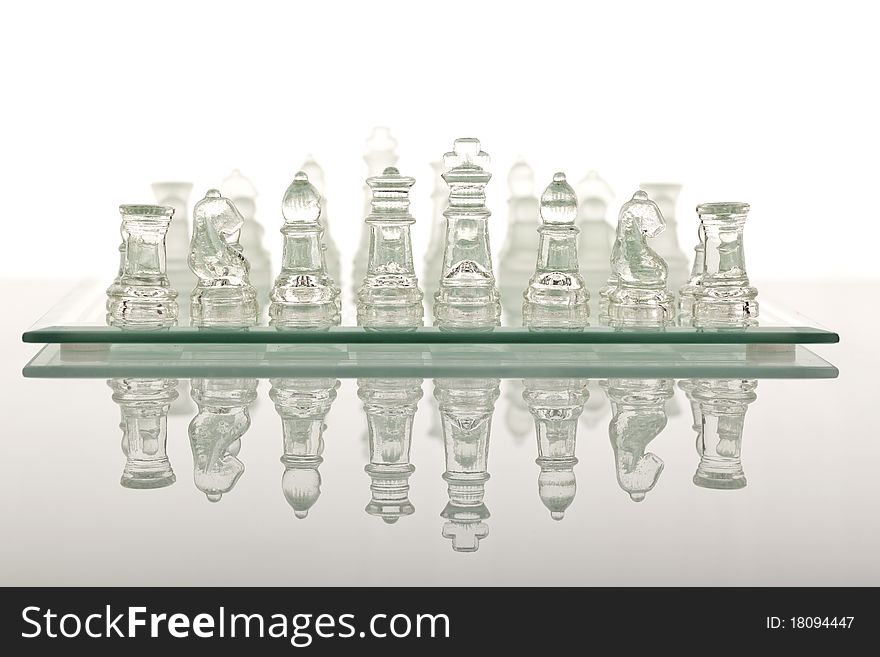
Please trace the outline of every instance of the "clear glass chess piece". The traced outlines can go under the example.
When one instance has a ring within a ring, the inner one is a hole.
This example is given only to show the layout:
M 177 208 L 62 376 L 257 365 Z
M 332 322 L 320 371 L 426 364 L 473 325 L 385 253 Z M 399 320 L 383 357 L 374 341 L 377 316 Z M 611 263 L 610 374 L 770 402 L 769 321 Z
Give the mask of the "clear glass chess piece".
M 133 329 L 146 329 L 167 328 L 175 325 L 178 317 L 177 291 L 171 287 L 166 272 L 165 238 L 174 211 L 172 207 L 145 205 L 121 205 L 120 210 L 122 217 L 121 232 L 124 244 L 120 251 L 123 261 L 121 269 L 113 283 L 107 290 L 107 323 L 112 326 Z
M 298 172 L 285 194 L 283 204 L 284 225 L 281 230 L 284 240 L 281 272 L 277 278 L 270 295 L 271 303 L 269 313 L 272 325 L 281 329 L 323 329 L 340 324 L 340 291 L 336 283 L 327 272 L 322 245 L 322 237 L 320 195 L 303 172 Z
M 173 207 L 175 219 L 170 225 L 166 235 L 166 272 L 172 288 L 176 290 L 184 290 L 191 289 L 195 281 L 188 265 L 188 258 L 190 247 L 190 235 L 188 221 L 188 205 L 193 186 L 191 182 L 156 182 L 151 185 L 158 206 Z
M 257 398 L 257 379 L 193 379 L 191 383 L 191 395 L 198 407 L 198 412 L 191 422 L 188 429 L 194 464 L 193 476 L 196 487 L 205 494 L 209 502 L 216 502 L 233 488 L 245 469 L 244 465 L 238 458 L 242 437 L 250 426 L 249 405 Z
M 696 443 L 697 451 L 701 460 L 693 479 L 695 485 L 704 488 L 729 490 L 744 488 L 747 483 L 741 461 L 741 446 L 745 415 L 749 404 L 756 400 L 757 380 L 716 380 L 694 379 L 690 395 L 699 406 L 701 420 Z
M 496 286 L 492 263 L 487 221 L 491 213 L 485 205 L 485 187 L 492 175 L 482 167 L 488 165 L 489 155 L 481 150 L 479 140 L 471 138 L 463 138 L 455 140 L 454 151 L 444 154 L 444 162 L 448 169 L 442 176 L 450 188 L 449 206 L 444 213 L 447 223 L 443 269 L 439 287 L 435 300 L 435 325 L 442 329 L 455 328 L 476 330 L 493 328 L 500 323 L 500 296 Z
M 193 212 L 193 230 L 189 260 L 190 267 L 199 280 L 191 295 L 190 304 L 191 325 L 204 328 L 231 328 L 252 326 L 257 323 L 258 313 L 255 288 L 249 282 L 249 263 L 243 254 L 239 239 L 244 220 L 233 203 L 216 189 L 211 189 L 195 206 Z
M 679 241 L 676 213 L 677 202 L 683 185 L 676 183 L 669 183 L 655 182 L 653 183 L 643 183 L 639 186 L 658 206 L 665 222 L 666 228 L 662 233 L 658 234 L 652 243 L 652 247 L 664 261 L 668 267 L 667 285 L 669 290 L 678 290 L 688 279 L 688 258 Z
M 401 517 L 413 514 L 415 510 L 409 499 L 409 479 L 416 468 L 410 463 L 410 450 L 412 435 L 413 421 L 422 392 L 423 379 L 411 378 L 370 379 L 358 379 L 358 396 L 363 402 L 368 424 L 370 456 L 370 463 L 364 467 L 371 480 L 371 499 L 365 509 L 369 515 L 382 518 L 385 523 L 393 524 Z
M 758 314 L 757 289 L 751 286 L 746 270 L 743 243 L 743 231 L 750 206 L 746 203 L 707 203 L 696 206 L 705 238 L 705 266 L 702 278 L 702 286 L 694 299 L 694 327 L 745 327 L 755 324 Z
M 336 282 L 341 281 L 341 258 L 339 250 L 332 236 L 329 208 L 326 194 L 325 173 L 323 168 L 314 160 L 312 156 L 308 155 L 300 170 L 307 174 L 309 180 L 318 191 L 321 197 L 321 218 L 323 229 L 322 241 L 324 248 L 324 256 L 328 274 Z
M 409 191 L 415 182 L 414 178 L 401 176 L 395 167 L 387 167 L 380 176 L 368 178 L 367 183 L 372 192 L 372 208 L 365 220 L 370 230 L 369 255 L 367 273 L 357 294 L 357 325 L 373 328 L 405 329 L 423 326 L 424 309 L 422 303 L 423 298 L 414 269 L 410 231 L 410 227 L 415 221 L 409 212 Z
M 396 151 L 397 142 L 391 134 L 390 128 L 385 127 L 374 127 L 366 143 L 367 149 L 364 158 L 367 168 L 367 179 L 378 176 L 386 169 L 396 165 L 398 158 Z M 370 230 L 368 224 L 362 224 L 359 242 L 353 263 L 352 276 L 352 291 L 355 296 L 360 285 L 366 275 L 370 248 Z M 366 216 L 371 212 L 372 202 L 372 191 L 369 186 L 365 184 L 364 191 L 364 208 L 362 216 Z
M 613 192 L 607 183 L 594 171 L 590 171 L 578 185 L 577 189 L 578 201 L 578 216 L 576 224 L 580 230 L 578 255 L 580 267 L 591 299 L 596 299 L 598 304 L 598 314 L 607 316 L 607 296 L 616 285 L 616 277 L 608 284 L 612 245 L 615 239 L 615 230 L 606 218 L 607 212 L 614 199 Z M 600 290 L 605 290 L 604 294 L 600 294 Z
M 121 408 L 122 447 L 126 460 L 120 484 L 124 487 L 134 489 L 149 489 L 166 487 L 174 483 L 175 477 L 166 452 L 167 428 L 167 417 L 171 403 L 177 398 L 177 379 L 129 379 L 112 379 L 107 382 L 113 391 L 112 399 Z
M 612 275 L 616 276 L 617 285 L 610 295 L 608 308 L 610 325 L 617 327 L 661 327 L 674 319 L 673 295 L 667 290 L 667 266 L 661 257 L 647 245 L 646 238 L 660 234 L 665 229 L 665 221 L 657 205 L 642 191 L 637 191 L 629 201 L 623 205 L 619 214 L 616 238 L 612 251 L 611 266 Z
M 618 485 L 636 502 L 643 501 L 647 493 L 654 488 L 664 467 L 663 461 L 654 454 L 646 451 L 648 445 L 667 425 L 666 401 L 674 396 L 673 380 L 664 379 L 611 379 L 601 383 L 611 403 L 613 416 L 609 426 L 609 434 L 615 457 Z
M 589 293 L 579 272 L 577 238 L 579 231 L 575 224 L 577 213 L 577 199 L 573 188 L 568 184 L 564 173 L 559 172 L 554 175 L 553 180 L 541 196 L 540 209 L 542 224 L 538 227 L 539 241 L 536 269 L 523 293 L 523 324 L 533 330 L 582 330 L 588 323 L 589 310 L 588 305 Z
M 424 286 L 425 296 L 430 306 L 429 310 L 430 316 L 434 317 L 434 310 L 433 306 L 442 271 L 445 241 L 446 220 L 443 214 L 447 204 L 448 194 L 447 187 L 442 175 L 445 171 L 445 167 L 442 161 L 431 162 L 435 181 L 431 196 L 432 202 L 432 221 L 429 241 L 425 257 L 422 282 Z
M 441 515 L 446 520 L 442 532 L 443 537 L 451 540 L 454 552 L 475 552 L 479 547 L 479 541 L 488 537 L 488 525 L 484 522 L 490 515 L 484 501 L 485 485 L 489 478 L 487 468 L 491 422 L 495 403 L 499 395 L 499 379 L 435 379 L 434 395 L 438 401 L 441 415 L 447 468 L 442 478 L 447 482 L 449 501 Z
M 318 469 L 323 461 L 323 433 L 326 428 L 325 419 L 336 396 L 340 381 L 328 378 L 296 379 L 271 379 L 270 396 L 282 421 L 284 451 L 281 461 L 285 468 L 282 478 L 282 490 L 296 517 L 300 519 L 306 518 L 310 509 L 317 501 L 320 495 L 321 476 Z
M 272 274 L 271 257 L 263 242 L 265 230 L 256 216 L 256 205 L 257 191 L 252 182 L 236 168 L 221 184 L 221 193 L 231 200 L 242 216 L 244 220 L 240 233 L 239 243 L 246 254 L 250 267 L 249 275 L 250 281 L 257 292 L 257 302 L 258 312 L 268 306 L 268 296 L 272 283 Z
M 680 326 L 691 326 L 693 321 L 693 307 L 695 298 L 702 286 L 702 278 L 705 267 L 705 240 L 702 225 L 698 229 L 698 243 L 694 249 L 694 259 L 691 273 L 686 283 L 680 288 L 678 298 L 678 318 Z
M 573 501 L 576 493 L 576 480 L 573 470 L 578 461 L 575 455 L 577 426 L 579 417 L 589 396 L 586 379 L 525 379 L 523 396 L 534 419 L 538 450 L 538 457 L 536 461 L 540 468 L 538 483 L 539 497 L 554 520 L 561 520 L 566 510 Z
M 509 213 L 507 234 L 500 253 L 498 273 L 498 281 L 505 326 L 520 326 L 522 322 L 522 292 L 528 284 L 534 270 L 539 214 L 539 202 L 535 194 L 535 182 L 533 170 L 526 162 L 521 159 L 511 168 L 507 179 L 510 195 L 508 202 Z

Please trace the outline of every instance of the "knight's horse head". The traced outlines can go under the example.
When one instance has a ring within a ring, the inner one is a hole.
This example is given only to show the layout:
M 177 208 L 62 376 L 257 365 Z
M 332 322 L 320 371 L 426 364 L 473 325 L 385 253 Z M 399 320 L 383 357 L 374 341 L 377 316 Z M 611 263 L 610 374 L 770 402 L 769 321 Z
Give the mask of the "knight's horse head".
M 212 189 L 207 192 L 206 196 L 195 205 L 193 212 L 195 222 L 201 221 L 209 224 L 225 241 L 234 235 L 243 227 L 244 219 L 230 199 L 223 197 L 217 189 Z
M 656 203 L 649 199 L 647 194 L 643 191 L 636 191 L 633 195 L 631 200 L 627 202 L 622 206 L 619 217 L 620 221 L 633 225 L 646 237 L 653 238 L 665 229 L 666 223 L 659 208 Z

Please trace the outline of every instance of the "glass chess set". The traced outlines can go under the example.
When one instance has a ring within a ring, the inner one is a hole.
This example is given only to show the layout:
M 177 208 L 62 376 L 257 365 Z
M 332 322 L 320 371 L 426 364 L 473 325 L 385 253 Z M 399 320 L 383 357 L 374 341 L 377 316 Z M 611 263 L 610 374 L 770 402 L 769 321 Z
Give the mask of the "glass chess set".
M 697 242 L 689 274 L 675 235 L 663 240 L 668 215 L 674 215 L 678 185 L 645 185 L 620 207 L 616 229 L 604 220 L 611 190 L 593 173 L 575 191 L 562 173 L 556 173 L 538 200 L 531 191 L 531 171 L 521 162 L 510 172 L 512 222 L 496 278 L 490 245 L 485 189 L 491 178 L 488 155 L 475 138 L 458 139 L 435 168 L 447 190 L 433 194 L 444 207 L 434 223 L 424 282 L 416 277 L 411 239 L 410 191 L 415 181 L 394 168 L 393 141 L 386 131 L 374 137 L 393 145 L 367 162 L 383 168 L 368 178 L 369 208 L 353 273 L 356 325 L 342 326 L 339 254 L 324 226 L 326 201 L 309 176 L 322 183 L 323 172 L 311 161 L 295 175 L 282 200 L 283 259 L 277 272 L 268 273 L 269 261 L 253 232 L 254 191 L 238 172 L 224 183 L 227 196 L 213 188 L 193 207 L 191 232 L 177 212 L 189 190 L 184 184 L 155 185 L 167 205 L 122 205 L 120 260 L 115 280 L 101 293 L 101 316 L 94 312 L 95 290 L 80 290 L 24 334 L 24 341 L 70 345 L 132 343 L 155 344 L 469 344 L 473 345 L 622 344 L 803 344 L 839 341 L 835 333 L 765 310 L 759 323 L 758 293 L 747 275 L 742 237 L 750 207 L 745 203 L 705 203 L 697 206 Z
M 485 189 L 490 180 L 489 159 L 477 139 L 459 139 L 435 166 L 434 218 L 423 280 L 416 276 L 411 238 L 410 192 L 416 180 L 395 169 L 394 140 L 379 130 L 368 158 L 367 210 L 352 276 L 353 312 L 342 304 L 339 252 L 327 230 L 327 202 L 321 192 L 324 172 L 311 160 L 294 177 L 282 199 L 283 260 L 273 272 L 254 221 L 254 187 L 237 172 L 194 204 L 191 232 L 186 223 L 187 184 L 156 184 L 157 205 L 123 205 L 118 270 L 112 282 L 83 286 L 23 335 L 24 341 L 46 344 L 24 369 L 26 378 L 106 378 L 121 413 L 124 488 L 165 488 L 176 481 L 166 450 L 168 414 L 195 414 L 188 427 L 195 485 L 213 503 L 232 490 L 245 468 L 238 454 L 262 378 L 283 427 L 282 490 L 298 518 L 305 518 L 320 495 L 323 436 L 342 379 L 354 379 L 368 425 L 370 501 L 365 511 L 390 523 L 415 511 L 409 497 L 413 424 L 426 378 L 433 379 L 432 405 L 444 446 L 448 498 L 443 533 L 456 551 L 474 552 L 487 534 L 489 512 L 484 502 L 492 421 L 504 378 L 506 411 L 533 423 L 538 448 L 539 496 L 556 521 L 575 498 L 576 428 L 586 408 L 604 394 L 611 406 L 610 436 L 619 486 L 635 501 L 642 501 L 658 480 L 664 462 L 647 448 L 667 424 L 667 407 L 678 388 L 688 398 L 700 459 L 693 483 L 702 488 L 739 489 L 746 485 L 740 454 L 745 414 L 760 379 L 824 379 L 837 377 L 838 369 L 802 345 L 838 342 L 838 334 L 761 302 L 746 272 L 743 237 L 749 206 L 745 203 L 706 203 L 698 206 L 693 266 L 676 245 L 674 214 L 679 185 L 644 185 L 620 207 L 616 228 L 605 220 L 612 192 L 592 173 L 574 190 L 564 173 L 557 173 L 537 198 L 528 165 L 518 162 L 509 174 L 511 222 L 496 276 L 490 245 Z M 179 393 L 179 379 L 190 379 L 189 395 Z

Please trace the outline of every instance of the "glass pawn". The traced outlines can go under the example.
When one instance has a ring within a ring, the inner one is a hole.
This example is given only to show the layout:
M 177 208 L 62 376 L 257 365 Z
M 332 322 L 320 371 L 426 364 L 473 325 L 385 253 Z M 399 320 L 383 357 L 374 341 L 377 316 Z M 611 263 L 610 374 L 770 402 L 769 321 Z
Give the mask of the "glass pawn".
M 325 419 L 336 396 L 340 381 L 327 378 L 271 379 L 270 396 L 282 421 L 284 453 L 281 459 L 285 469 L 282 479 L 282 490 L 287 501 L 294 510 L 295 516 L 300 519 L 306 518 L 311 508 L 319 499 L 321 481 L 319 467 L 323 461 L 323 433 L 326 428 Z
M 280 329 L 324 329 L 340 324 L 340 291 L 336 283 L 327 272 L 322 244 L 322 236 L 320 195 L 303 172 L 298 172 L 285 194 L 282 208 L 285 222 L 281 230 L 284 240 L 281 271 L 275 282 L 270 297 L 271 303 L 269 313 L 272 325 Z
M 485 205 L 485 187 L 492 175 L 483 168 L 489 161 L 489 155 L 481 150 L 479 140 L 471 138 L 463 138 L 455 140 L 454 151 L 444 154 L 444 163 L 449 169 L 442 175 L 450 189 L 448 209 L 443 213 L 447 220 L 444 259 L 439 289 L 435 298 L 435 325 L 443 329 L 490 329 L 500 324 L 500 298 L 493 271 L 487 221 L 491 213 Z
M 107 289 L 107 324 L 129 329 L 149 329 L 166 328 L 176 325 L 178 316 L 177 291 L 171 287 L 166 272 L 165 237 L 175 210 L 171 207 L 147 205 L 121 205 L 120 210 L 122 217 L 121 232 L 124 246 L 120 246 L 122 265 L 113 284 Z
M 239 239 L 244 220 L 236 207 L 228 198 L 222 197 L 218 190 L 212 188 L 195 206 L 193 212 L 193 231 L 189 259 L 190 268 L 198 278 L 198 283 L 191 294 L 190 305 L 191 325 L 204 328 L 233 328 L 253 326 L 257 323 L 258 313 L 255 288 L 250 284 L 249 274 L 250 266 L 242 251 Z
M 680 288 L 678 298 L 678 318 L 680 326 L 691 326 L 693 322 L 693 308 L 695 299 L 702 286 L 702 279 L 705 266 L 705 240 L 702 225 L 698 229 L 698 242 L 694 249 L 694 259 L 691 273 L 686 283 Z
M 520 326 L 522 322 L 522 292 L 528 284 L 534 268 L 539 212 L 539 202 L 534 190 L 535 184 L 533 169 L 523 160 L 519 160 L 512 166 L 507 179 L 510 195 L 508 202 L 509 213 L 507 234 L 500 253 L 498 273 L 498 281 L 505 326 Z
M 573 188 L 567 183 L 565 174 L 560 172 L 554 175 L 553 180 L 541 196 L 540 211 L 542 223 L 538 228 L 539 242 L 536 269 L 524 291 L 523 324 L 533 330 L 581 330 L 587 325 L 589 293 L 579 272 L 577 238 L 579 230 L 575 225 L 577 214 L 577 199 Z
M 609 427 L 609 434 L 614 452 L 618 484 L 636 502 L 643 501 L 647 493 L 655 487 L 665 463 L 654 454 L 646 451 L 648 445 L 667 425 L 666 402 L 674 396 L 673 380 L 664 379 L 660 380 L 642 379 L 611 379 L 601 383 L 610 401 L 613 415 Z
M 358 379 L 358 396 L 363 402 L 368 424 L 370 455 L 370 463 L 364 467 L 371 480 L 371 499 L 365 509 L 369 515 L 379 517 L 389 524 L 395 523 L 400 517 L 413 514 L 415 510 L 409 499 L 409 479 L 416 468 L 410 463 L 410 450 L 412 435 L 413 421 L 422 392 L 422 379 L 411 378 L 377 379 Z
M 695 485 L 703 488 L 729 490 L 744 488 L 747 483 L 741 461 L 741 446 L 745 415 L 749 404 L 756 400 L 757 380 L 700 380 L 694 380 L 691 396 L 699 406 L 701 420 L 696 445 L 701 460 L 693 479 Z
M 357 305 L 358 325 L 373 328 L 407 329 L 422 326 L 424 313 L 422 302 L 423 295 L 414 271 L 410 227 L 415 221 L 409 212 L 409 191 L 415 182 L 414 178 L 401 176 L 395 167 L 387 167 L 380 176 L 368 178 L 367 183 L 372 192 L 372 208 L 365 220 L 370 229 L 369 257 L 367 273 L 357 294 Z
M 436 379 L 434 393 L 439 405 L 442 423 L 446 462 L 443 479 L 447 482 L 449 501 L 441 515 L 446 520 L 442 532 L 443 537 L 451 540 L 454 552 L 475 552 L 479 547 L 479 541 L 488 537 L 488 526 L 484 521 L 491 516 L 484 502 L 485 485 L 489 478 L 487 468 L 492 416 L 499 393 L 499 379 Z
M 540 468 L 538 483 L 539 497 L 554 520 L 561 520 L 576 495 L 576 480 L 573 470 L 578 461 L 575 456 L 577 424 L 589 395 L 586 379 L 525 379 L 523 383 L 524 389 L 523 396 L 534 419 L 538 450 L 536 462 Z
M 707 203 L 696 206 L 704 234 L 705 254 L 705 265 L 702 277 L 702 286 L 695 296 L 693 308 L 694 316 L 693 324 L 697 327 L 745 327 L 756 324 L 759 310 L 756 288 L 751 286 L 746 270 L 743 243 L 743 232 L 750 206 L 746 203 Z
M 612 251 L 611 266 L 612 275 L 616 277 L 617 285 L 608 297 L 609 323 L 616 327 L 662 327 L 674 319 L 673 295 L 667 290 L 667 266 L 663 259 L 647 245 L 646 238 L 653 238 L 665 229 L 665 221 L 657 205 L 642 191 L 637 191 L 629 201 L 623 205 L 619 214 L 616 238 Z
M 177 397 L 177 379 L 125 379 L 112 379 L 107 382 L 113 391 L 112 399 L 121 409 L 121 427 L 123 431 L 122 448 L 126 461 L 120 483 L 124 488 L 139 489 L 149 489 L 166 487 L 174 483 L 176 479 L 166 452 L 167 430 L 167 417 L 171 404 Z
M 245 470 L 244 464 L 238 459 L 242 437 L 251 424 L 248 408 L 257 396 L 257 379 L 193 379 L 191 383 L 191 395 L 198 407 L 198 412 L 191 422 L 188 429 L 194 464 L 194 482 L 197 488 L 204 493 L 210 502 L 217 502 L 233 488 Z

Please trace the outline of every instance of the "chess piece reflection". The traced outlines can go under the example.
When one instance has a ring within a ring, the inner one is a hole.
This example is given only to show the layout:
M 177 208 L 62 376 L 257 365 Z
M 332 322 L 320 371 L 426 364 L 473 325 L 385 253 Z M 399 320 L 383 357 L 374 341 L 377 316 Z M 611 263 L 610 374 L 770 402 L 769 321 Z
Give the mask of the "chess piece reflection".
M 341 281 L 341 260 L 339 250 L 332 236 L 331 225 L 329 219 L 328 203 L 325 192 L 325 174 L 323 168 L 309 155 L 299 169 L 308 175 L 309 180 L 315 187 L 320 195 L 320 202 L 322 210 L 321 217 L 324 231 L 322 237 L 325 261 L 329 276 L 335 281 Z
M 578 256 L 580 267 L 591 299 L 595 300 L 598 315 L 607 315 L 607 295 L 616 284 L 616 278 L 612 281 L 614 285 L 601 296 L 600 292 L 608 283 L 612 245 L 615 239 L 615 231 L 606 218 L 607 212 L 614 198 L 613 192 L 605 181 L 594 171 L 590 171 L 577 187 L 578 203 L 577 225 L 580 231 Z
M 268 294 L 272 284 L 271 257 L 263 242 L 264 228 L 256 217 L 256 202 L 257 192 L 252 182 L 236 169 L 222 182 L 221 189 L 222 194 L 231 200 L 244 219 L 240 234 L 239 242 L 250 264 L 249 278 L 257 293 L 257 310 L 268 307 Z
M 666 224 L 665 230 L 656 237 L 652 244 L 653 248 L 666 264 L 668 269 L 667 285 L 669 290 L 678 290 L 688 279 L 688 257 L 680 245 L 678 237 L 678 231 L 676 215 L 676 207 L 682 186 L 676 183 L 642 183 L 640 187 L 658 206 Z
M 339 385 L 339 380 L 325 378 L 301 379 L 271 379 L 270 396 L 282 420 L 284 451 L 281 461 L 285 468 L 282 478 L 282 490 L 296 517 L 300 519 L 306 518 L 310 509 L 319 498 L 321 481 L 319 467 L 323 460 L 323 433 L 326 428 L 325 419 L 336 396 Z
M 126 461 L 120 483 L 123 487 L 135 489 L 149 489 L 166 487 L 174 483 L 175 477 L 166 452 L 167 428 L 167 416 L 171 404 L 177 397 L 177 379 L 126 379 L 112 379 L 107 382 L 113 391 L 112 399 L 121 408 L 122 448 Z
M 705 203 L 697 207 L 704 236 L 705 262 L 700 288 L 695 295 L 693 310 L 694 314 L 693 325 L 699 327 L 745 327 L 756 324 L 759 311 L 756 288 L 750 285 L 744 260 L 743 235 L 745 223 L 750 207 L 747 203 Z
M 431 195 L 432 203 L 432 222 L 428 249 L 425 256 L 423 281 L 426 299 L 429 305 L 429 314 L 433 318 L 435 295 L 438 290 L 442 271 L 445 241 L 446 220 L 443 214 L 448 196 L 446 184 L 442 176 L 446 168 L 441 160 L 430 163 L 434 173 L 434 187 Z
M 250 266 L 242 251 L 239 238 L 245 220 L 230 200 L 221 196 L 218 190 L 212 189 L 195 205 L 193 213 L 193 232 L 189 260 L 190 267 L 199 280 L 191 295 L 190 312 L 192 326 L 201 327 L 244 327 L 256 325 L 258 316 L 256 290 L 250 283 L 249 274 Z
M 195 281 L 187 263 L 190 245 L 190 235 L 188 221 L 188 202 L 193 186 L 190 182 L 156 182 L 151 185 L 158 205 L 172 207 L 174 211 L 174 220 L 169 227 L 166 237 L 166 271 L 172 288 L 179 291 L 190 289 Z
M 410 462 L 410 451 L 413 421 L 422 392 L 422 379 L 385 379 L 372 378 L 358 380 L 358 395 L 363 402 L 368 424 L 370 452 L 370 463 L 364 468 L 371 480 L 371 500 L 365 509 L 368 514 L 381 518 L 388 524 L 395 523 L 400 517 L 412 514 L 415 510 L 409 499 L 409 479 L 415 469 Z
M 700 422 L 696 446 L 701 460 L 693 479 L 695 485 L 704 488 L 729 490 L 743 488 L 747 483 L 741 463 L 741 445 L 745 415 L 748 407 L 756 398 L 757 380 L 713 380 L 699 379 L 693 381 L 690 395 L 699 407 Z
M 499 395 L 499 379 L 436 379 L 434 394 L 439 404 L 442 421 L 446 461 L 446 470 L 442 478 L 447 482 L 449 501 L 441 515 L 446 520 L 442 532 L 443 537 L 451 539 L 453 550 L 460 552 L 475 552 L 479 547 L 479 541 L 488 537 L 488 525 L 484 522 L 490 514 L 483 501 L 486 483 L 489 478 L 487 468 L 491 423 L 495 402 Z
M 409 191 L 415 182 L 414 178 L 401 176 L 395 167 L 387 167 L 381 175 L 369 178 L 367 183 L 372 192 L 372 208 L 365 220 L 370 230 L 368 269 L 357 295 L 357 325 L 372 328 L 386 328 L 407 329 L 422 326 L 424 313 L 422 295 L 414 269 L 410 231 L 410 227 L 415 221 L 409 212 Z
M 523 293 L 523 323 L 531 330 L 581 330 L 587 325 L 589 293 L 579 272 L 577 238 L 579 231 L 575 224 L 577 213 L 577 198 L 564 173 L 558 172 L 542 194 L 540 204 L 541 224 L 537 230 L 540 237 L 536 269 Z
M 523 381 L 524 387 L 523 397 L 534 417 L 538 449 L 537 463 L 540 467 L 538 486 L 540 498 L 554 520 L 562 520 L 565 511 L 573 501 L 576 493 L 576 480 L 573 470 L 578 461 L 575 455 L 577 423 L 589 394 L 586 379 L 527 379 Z
M 663 461 L 651 452 L 646 453 L 647 446 L 665 427 L 667 423 L 665 404 L 674 395 L 673 380 L 629 379 L 611 379 L 601 384 L 611 403 L 613 416 L 608 428 L 615 458 L 618 483 L 633 501 L 640 502 L 655 485 L 664 467 Z
M 647 245 L 646 237 L 655 237 L 665 229 L 665 221 L 657 205 L 642 191 L 637 191 L 630 200 L 622 206 L 619 216 L 616 238 L 612 251 L 611 265 L 612 275 L 616 276 L 617 285 L 609 295 L 608 313 L 611 325 L 621 327 L 661 327 L 674 318 L 673 299 L 667 288 L 667 266 L 661 257 Z
M 271 303 L 269 313 L 272 325 L 279 329 L 302 328 L 321 329 L 340 324 L 340 291 L 336 283 L 327 272 L 322 244 L 322 236 L 320 195 L 305 173 L 299 171 L 286 191 L 282 207 L 285 222 L 281 230 L 284 240 L 281 272 L 277 278 L 270 294 Z
M 191 395 L 198 407 L 198 413 L 191 422 L 188 430 L 194 462 L 194 482 L 197 488 L 204 493 L 210 502 L 216 502 L 232 489 L 245 470 L 244 464 L 237 458 L 241 445 L 241 438 L 250 426 L 249 405 L 256 399 L 257 379 L 193 379 L 191 383 Z
M 166 272 L 165 238 L 174 212 L 172 207 L 145 205 L 123 205 L 119 207 L 122 218 L 121 232 L 124 244 L 120 249 L 122 264 L 121 270 L 107 292 L 107 324 L 123 328 L 150 329 L 171 327 L 177 323 L 178 314 L 177 291 L 171 287 Z
M 444 154 L 444 162 L 448 169 L 442 176 L 450 188 L 449 206 L 444 213 L 447 225 L 442 275 L 435 301 L 435 325 L 441 328 L 490 329 L 500 323 L 500 300 L 493 271 L 487 221 L 491 213 L 485 205 L 485 187 L 492 175 L 484 169 L 489 160 L 488 154 L 481 150 L 479 140 L 471 138 L 463 138 L 455 140 L 454 151 Z
M 693 307 L 695 298 L 702 286 L 702 278 L 705 267 L 705 244 L 704 233 L 701 225 L 698 229 L 698 242 L 694 249 L 694 259 L 691 273 L 687 281 L 679 290 L 678 303 L 678 318 L 680 326 L 691 326 L 693 322 Z
M 364 157 L 367 167 L 367 178 L 379 176 L 386 168 L 394 166 L 399 158 L 396 152 L 397 141 L 392 136 L 390 130 L 386 127 L 375 127 L 367 141 L 367 151 Z M 355 296 L 367 272 L 368 258 L 370 247 L 370 229 L 368 224 L 364 223 L 361 227 L 360 239 L 353 263 L 352 276 L 352 291 Z M 362 216 L 366 216 L 370 213 L 372 205 L 372 193 L 370 187 L 365 184 L 364 191 L 364 208 Z
M 534 190 L 534 174 L 531 167 L 523 160 L 518 160 L 511 169 L 508 175 L 508 186 L 510 191 L 508 229 L 506 237 L 500 253 L 498 275 L 498 283 L 506 326 L 519 326 L 522 322 L 522 292 L 527 286 L 534 268 L 537 243 L 536 229 L 538 225 L 539 203 Z

